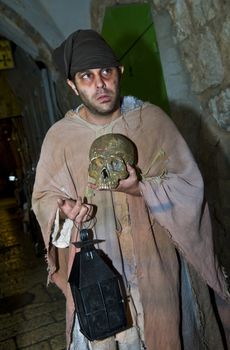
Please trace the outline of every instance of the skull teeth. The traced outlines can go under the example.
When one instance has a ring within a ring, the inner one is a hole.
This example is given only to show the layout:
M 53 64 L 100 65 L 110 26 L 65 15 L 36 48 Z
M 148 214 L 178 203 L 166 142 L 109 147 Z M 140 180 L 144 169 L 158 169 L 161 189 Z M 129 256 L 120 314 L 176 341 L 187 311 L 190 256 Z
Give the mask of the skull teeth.
M 106 184 L 104 183 L 100 185 L 100 189 L 102 189 L 106 190 L 111 189 L 111 184 L 109 183 Z
M 113 183 L 110 181 L 106 182 L 106 183 L 102 181 L 101 182 L 99 186 L 99 189 L 104 190 L 111 190 L 116 188 L 117 186 L 117 184 Z

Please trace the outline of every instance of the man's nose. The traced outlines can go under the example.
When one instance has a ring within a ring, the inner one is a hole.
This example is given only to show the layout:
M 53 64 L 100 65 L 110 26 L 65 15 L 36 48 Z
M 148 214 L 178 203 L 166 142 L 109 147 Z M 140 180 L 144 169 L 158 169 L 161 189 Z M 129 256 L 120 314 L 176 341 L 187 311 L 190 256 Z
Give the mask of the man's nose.
M 96 84 L 97 88 L 101 88 L 105 87 L 105 84 L 106 86 L 104 79 L 103 78 L 99 73 L 96 78 Z

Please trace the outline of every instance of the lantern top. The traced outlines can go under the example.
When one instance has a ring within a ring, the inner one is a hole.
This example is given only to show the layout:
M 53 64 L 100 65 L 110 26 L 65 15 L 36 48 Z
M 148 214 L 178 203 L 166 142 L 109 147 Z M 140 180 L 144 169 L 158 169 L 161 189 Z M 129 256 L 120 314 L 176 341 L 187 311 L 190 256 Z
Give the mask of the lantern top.
M 92 248 L 94 244 L 100 243 L 106 241 L 104 240 L 96 239 L 92 239 L 90 238 L 94 236 L 93 235 L 91 229 L 81 229 L 80 232 L 80 237 L 81 241 L 76 242 L 72 242 L 72 244 L 76 247 L 81 249 L 82 248 L 92 246 Z

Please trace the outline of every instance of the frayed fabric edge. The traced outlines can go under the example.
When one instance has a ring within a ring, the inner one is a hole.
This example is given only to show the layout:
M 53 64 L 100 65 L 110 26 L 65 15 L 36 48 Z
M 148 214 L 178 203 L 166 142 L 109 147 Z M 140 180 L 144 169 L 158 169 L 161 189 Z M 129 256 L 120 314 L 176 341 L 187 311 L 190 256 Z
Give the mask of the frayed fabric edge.
M 223 266 L 221 266 L 221 270 L 225 279 L 226 283 L 226 285 L 227 293 L 226 293 L 229 300 L 228 300 L 230 303 L 230 283 L 229 279 L 230 279 L 226 271 L 226 268 Z

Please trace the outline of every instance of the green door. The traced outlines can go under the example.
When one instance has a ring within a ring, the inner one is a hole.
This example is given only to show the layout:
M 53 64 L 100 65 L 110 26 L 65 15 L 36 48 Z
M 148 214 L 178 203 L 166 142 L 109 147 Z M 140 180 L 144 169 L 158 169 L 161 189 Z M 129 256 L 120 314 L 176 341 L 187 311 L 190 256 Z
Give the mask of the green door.
M 156 36 L 150 6 L 147 4 L 131 4 L 127 5 L 118 5 L 106 8 L 102 31 L 102 35 L 112 47 L 121 63 L 125 68 L 121 87 L 122 95 L 132 95 L 138 97 L 143 100 L 151 102 L 159 106 L 169 114 L 169 107 L 165 85 L 163 76 Z

